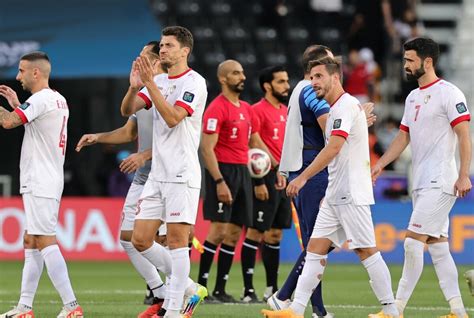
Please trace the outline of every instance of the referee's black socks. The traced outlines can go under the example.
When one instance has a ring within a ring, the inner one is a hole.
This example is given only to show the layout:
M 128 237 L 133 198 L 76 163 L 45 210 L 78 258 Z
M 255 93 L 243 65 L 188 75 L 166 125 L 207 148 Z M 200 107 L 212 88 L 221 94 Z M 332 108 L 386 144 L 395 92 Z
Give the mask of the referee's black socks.
M 244 289 L 245 287 L 244 297 L 250 290 L 254 290 L 253 283 L 253 279 L 254 269 L 256 261 L 256 254 L 259 246 L 259 242 L 246 238 L 242 245 L 241 256 L 242 273 L 244 282 Z
M 225 292 L 225 288 L 228 277 L 232 263 L 235 252 L 235 246 L 231 246 L 221 243 L 219 252 L 217 273 L 215 289 L 213 290 L 222 294 Z
M 274 291 L 278 289 L 277 285 L 279 264 L 280 252 L 280 243 L 272 244 L 263 242 L 261 249 L 262 260 L 265 268 L 266 273 L 267 287 L 272 286 Z
M 205 241 L 203 245 L 204 251 L 201 255 L 200 261 L 198 281 L 199 284 L 204 286 L 207 287 L 208 278 L 210 269 L 213 262 L 213 259 L 217 249 L 217 246 L 207 241 Z

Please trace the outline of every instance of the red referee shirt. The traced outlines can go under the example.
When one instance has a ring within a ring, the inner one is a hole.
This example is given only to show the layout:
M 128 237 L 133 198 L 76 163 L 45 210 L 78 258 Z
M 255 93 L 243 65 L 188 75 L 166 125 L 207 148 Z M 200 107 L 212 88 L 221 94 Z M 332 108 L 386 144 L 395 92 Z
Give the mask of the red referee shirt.
M 219 133 L 218 141 L 214 149 L 218 162 L 237 164 L 247 164 L 250 135 L 259 131 L 259 122 L 253 111 L 252 107 L 246 102 L 240 100 L 240 106 L 236 106 L 221 94 L 214 99 L 209 105 L 204 114 L 203 125 L 203 132 L 207 134 Z

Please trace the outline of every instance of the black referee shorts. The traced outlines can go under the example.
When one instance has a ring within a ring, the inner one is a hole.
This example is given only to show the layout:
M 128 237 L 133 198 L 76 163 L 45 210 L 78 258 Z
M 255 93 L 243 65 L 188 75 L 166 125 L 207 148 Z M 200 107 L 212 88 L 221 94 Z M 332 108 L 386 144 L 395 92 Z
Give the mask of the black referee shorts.
M 246 165 L 238 164 L 218 163 L 220 171 L 225 181 L 231 192 L 233 201 L 232 205 L 228 205 L 218 202 L 216 184 L 214 180 L 206 168 L 205 175 L 206 189 L 204 201 L 204 219 L 215 222 L 231 223 L 248 227 L 252 225 L 252 217 L 253 213 L 252 206 L 252 182 Z
M 291 200 L 287 197 L 285 189 L 281 190 L 276 190 L 275 187 L 277 180 L 275 171 L 271 170 L 264 178 L 265 183 L 269 194 L 269 199 L 265 201 L 258 200 L 253 194 L 253 215 L 254 215 L 252 228 L 256 229 L 262 232 L 266 231 L 272 228 L 280 229 L 291 228 Z

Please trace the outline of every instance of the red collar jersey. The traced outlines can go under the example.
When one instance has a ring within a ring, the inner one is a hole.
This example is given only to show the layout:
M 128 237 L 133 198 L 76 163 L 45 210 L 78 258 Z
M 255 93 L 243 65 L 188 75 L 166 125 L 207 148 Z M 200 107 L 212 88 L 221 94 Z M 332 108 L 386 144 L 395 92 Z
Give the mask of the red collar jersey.
M 255 114 L 258 118 L 260 123 L 260 135 L 264 143 L 265 143 L 273 157 L 279 162 L 280 162 L 283 144 L 288 111 L 286 106 L 280 103 L 280 108 L 276 108 L 265 99 L 263 98 L 252 106 Z
M 209 105 L 204 114 L 203 129 L 203 133 L 208 134 L 219 134 L 218 141 L 214 149 L 218 162 L 236 164 L 247 164 L 248 158 L 249 141 L 251 134 L 255 133 L 259 131 L 259 122 L 253 111 L 252 107 L 246 102 L 240 100 L 240 105 L 236 106 L 221 94 L 214 99 Z

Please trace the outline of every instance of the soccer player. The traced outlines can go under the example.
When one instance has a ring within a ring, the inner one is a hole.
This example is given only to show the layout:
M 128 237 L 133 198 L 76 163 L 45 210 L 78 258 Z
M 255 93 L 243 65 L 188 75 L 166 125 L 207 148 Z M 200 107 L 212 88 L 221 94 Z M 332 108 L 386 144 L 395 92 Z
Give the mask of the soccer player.
M 262 258 L 266 274 L 267 287 L 263 296 L 265 300 L 278 290 L 277 286 L 280 250 L 280 242 L 282 238 L 282 229 L 291 227 L 291 203 L 283 188 L 277 185 L 278 165 L 263 178 L 259 179 L 253 179 L 254 196 L 253 201 L 253 223 L 247 230 L 246 237 L 241 250 L 242 273 L 244 282 L 244 292 L 241 300 L 246 303 L 258 302 L 253 285 L 253 276 L 257 250 L 260 246 Z M 260 137 L 278 163 L 280 161 L 287 116 L 287 108 L 284 104 L 287 100 L 290 87 L 288 75 L 284 67 L 280 66 L 272 66 L 264 69 L 260 72 L 259 81 L 264 96 L 260 101 L 253 105 L 253 110 L 260 122 Z M 263 238 L 262 245 L 259 245 Z
M 251 179 L 247 167 L 249 145 L 267 150 L 258 133 L 259 127 L 259 122 L 250 105 L 239 99 L 240 94 L 244 88 L 245 75 L 241 64 L 234 60 L 226 60 L 218 66 L 217 75 L 223 92 L 211 102 L 205 112 L 203 122 L 203 131 L 201 141 L 201 151 L 206 169 L 205 175 L 206 191 L 206 196 L 204 200 L 204 219 L 211 221 L 209 232 L 203 245 L 205 251 L 201 255 L 198 282 L 206 287 L 209 273 L 217 247 L 220 245 L 216 283 L 215 288 L 209 301 L 216 300 L 222 302 L 236 302 L 234 298 L 225 292 L 226 283 L 233 259 L 235 247 L 242 231 L 242 226 L 250 226 L 252 222 L 252 188 Z M 275 167 L 277 162 L 273 161 Z
M 120 239 L 121 244 L 138 273 L 144 278 L 153 296 L 153 302 L 149 308 L 137 317 L 142 318 L 150 317 L 158 312 L 165 297 L 165 287 L 154 265 L 141 255 L 133 246 L 131 242 L 132 235 L 137 203 L 149 174 L 151 167 L 151 161 L 152 153 L 151 151 L 152 143 L 153 111 L 142 109 L 130 117 L 124 126 L 110 132 L 83 135 L 77 145 L 75 150 L 78 152 L 85 146 L 89 146 L 97 143 L 112 144 L 123 144 L 138 139 L 138 151 L 123 160 L 120 166 L 122 172 L 127 173 L 136 172 L 126 198 L 122 213 L 122 217 Z M 154 75 L 156 76 L 164 72 L 159 61 L 159 42 L 153 41 L 147 44 L 140 53 L 148 57 L 154 68 Z M 166 235 L 166 227 L 163 223 L 159 231 L 160 236 Z
M 397 158 L 407 146 L 411 145 L 413 180 L 412 192 L 413 200 L 413 209 L 404 244 L 405 250 L 405 261 L 396 296 L 396 304 L 401 315 L 423 271 L 423 255 L 425 244 L 427 244 L 442 291 L 451 308 L 451 314 L 442 317 L 453 318 L 463 318 L 467 316 L 460 294 L 457 269 L 449 250 L 448 238 L 449 222 L 449 213 L 453 206 L 457 197 L 463 197 L 471 190 L 472 186 L 469 176 L 472 143 L 469 130 L 470 115 L 464 94 L 453 84 L 437 77 L 435 69 L 439 54 L 439 45 L 433 40 L 426 38 L 416 38 L 404 43 L 404 68 L 408 80 L 417 80 L 419 87 L 408 95 L 405 102 L 405 109 L 399 132 L 386 152 L 373 168 L 372 174 L 374 179 L 380 174 L 383 168 Z M 459 143 L 460 163 L 459 172 L 456 167 L 455 152 L 457 139 Z
M 318 98 L 311 84 L 308 66 L 310 61 L 329 56 L 333 56 L 330 49 L 321 45 L 310 45 L 303 54 L 302 63 L 305 78 L 299 82 L 293 90 L 289 101 L 288 120 L 286 125 L 285 136 L 283 145 L 279 170 L 287 175 L 289 182 L 297 177 L 314 159 L 324 146 L 324 131 L 329 110 L 329 106 L 325 100 Z M 293 198 L 300 224 L 303 246 L 306 247 L 314 227 L 320 204 L 326 190 L 328 182 L 327 168 L 323 170 L 308 180 L 297 196 Z M 304 249 L 300 255 L 281 289 L 274 293 L 267 301 L 268 305 L 275 310 L 287 307 L 296 286 L 298 278 L 304 265 L 306 253 Z M 322 298 L 322 283 L 315 290 L 311 298 L 313 313 L 313 317 L 333 317 L 325 309 Z
M 307 247 L 306 263 L 298 280 L 294 298 L 289 308 L 277 311 L 262 310 L 266 317 L 303 317 L 307 303 L 314 289 L 321 281 L 327 262 L 327 255 L 332 245 L 340 247 L 346 240 L 350 248 L 357 254 L 368 273 L 373 291 L 382 305 L 382 312 L 368 317 L 399 317 L 392 291 L 390 273 L 384 261 L 376 248 L 374 229 L 369 206 L 374 203 L 370 172 L 367 120 L 364 110 L 356 98 L 344 92 L 340 79 L 341 66 L 339 61 L 329 56 L 309 63 L 311 81 L 318 98 L 324 98 L 331 106 L 325 129 L 326 145 L 308 167 L 297 177 L 290 182 L 287 188 L 287 195 L 295 196 L 310 178 L 328 166 L 329 179 L 328 187 L 320 209 L 312 235 Z
M 180 25 L 163 28 L 160 43 L 160 62 L 168 70 L 168 74 L 162 74 L 154 78 L 152 66 L 148 58 L 142 55 L 133 64 L 139 79 L 135 78 L 122 102 L 122 115 L 129 116 L 144 107 L 149 108 L 153 107 L 153 129 L 152 162 L 151 170 L 138 203 L 132 238 L 133 246 L 157 268 L 170 277 L 163 309 L 167 310 L 163 317 L 180 317 L 185 290 L 193 287 L 198 296 L 198 302 L 207 295 L 206 289 L 193 283 L 189 278 L 190 265 L 188 241 L 191 225 L 195 223 L 198 208 L 201 177 L 198 152 L 202 116 L 207 96 L 207 90 L 204 78 L 188 66 L 187 61 L 193 47 L 193 38 L 190 31 Z M 155 234 L 162 222 L 166 222 L 168 250 L 154 241 Z M 144 91 L 138 92 L 140 79 L 145 87 Z M 137 94 L 143 100 L 139 103 L 136 99 Z
M 66 263 L 61 253 L 56 240 L 56 227 L 58 219 L 60 201 L 64 185 L 63 168 L 66 150 L 67 132 L 67 125 L 69 114 L 68 106 L 66 100 L 60 93 L 49 88 L 49 78 L 51 70 L 51 64 L 47 55 L 43 52 L 32 52 L 20 57 L 19 69 L 16 79 L 20 81 L 24 90 L 31 92 L 31 96 L 21 105 L 15 94 L 9 87 L 2 86 L 2 92 L 9 95 L 8 101 L 14 110 L 10 112 L 0 106 L 0 125 L 7 130 L 23 125 L 26 127 L 22 145 L 20 164 L 20 191 L 23 201 L 26 219 L 26 229 L 24 237 L 25 259 L 22 278 L 21 293 L 18 305 L 13 309 L 1 315 L 2 318 L 12 317 L 23 318 L 33 317 L 33 301 L 42 272 L 45 265 L 51 281 L 61 297 L 64 306 L 57 318 L 64 318 L 84 317 L 83 312 L 76 299 L 70 282 Z

